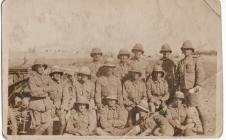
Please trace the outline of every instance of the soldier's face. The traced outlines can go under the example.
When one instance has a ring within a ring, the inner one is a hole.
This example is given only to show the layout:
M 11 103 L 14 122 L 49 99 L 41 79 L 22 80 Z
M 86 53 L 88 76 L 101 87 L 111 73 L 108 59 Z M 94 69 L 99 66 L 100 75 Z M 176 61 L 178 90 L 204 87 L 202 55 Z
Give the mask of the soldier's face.
M 134 80 L 139 80 L 140 78 L 140 74 L 136 72 L 134 72 L 133 71 L 132 76 Z
M 78 74 L 78 81 L 80 82 L 84 82 L 88 80 L 88 76 L 84 74 Z
M 116 104 L 116 100 L 112 100 L 110 99 L 108 100 L 108 104 L 110 107 L 114 107 Z
M 44 70 L 45 72 L 44 67 L 40 66 L 42 67 L 38 67 L 37 69 L 37 73 L 42 74 L 40 75 L 44 74 Z
M 61 74 L 57 73 L 53 74 L 53 79 L 57 81 L 60 81 L 61 77 Z
M 156 80 L 160 80 L 162 76 L 162 73 L 158 72 L 156 72 L 153 74 L 153 78 Z
M 84 104 L 79 104 L 78 107 L 79 112 L 83 112 L 86 111 L 86 105 Z
M 163 52 L 163 57 L 165 58 L 169 58 L 171 54 L 170 52 Z
M 185 56 L 188 56 L 192 54 L 194 52 L 190 49 L 183 49 L 182 52 Z
M 95 61 L 99 61 L 100 60 L 102 55 L 100 54 L 93 54 L 93 60 Z
M 139 59 L 141 57 L 142 53 L 142 52 L 138 50 L 134 50 L 133 53 L 134 53 L 134 57 L 137 59 Z
M 109 66 L 106 70 L 106 75 L 109 76 L 113 74 L 113 72 L 114 68 L 110 67 Z
M 140 109 L 139 114 L 141 118 L 145 118 L 147 114 L 145 111 L 141 110 Z
M 121 55 L 120 57 L 120 61 L 123 62 L 127 62 L 128 60 L 128 56 L 126 55 Z
M 182 99 L 177 98 L 176 100 L 177 106 L 181 105 L 182 103 Z

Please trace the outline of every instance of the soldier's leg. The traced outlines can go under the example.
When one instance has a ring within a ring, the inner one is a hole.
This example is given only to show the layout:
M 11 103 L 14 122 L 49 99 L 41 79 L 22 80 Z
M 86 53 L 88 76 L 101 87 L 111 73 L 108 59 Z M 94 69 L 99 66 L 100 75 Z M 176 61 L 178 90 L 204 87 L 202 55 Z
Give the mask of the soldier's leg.
M 136 113 L 135 108 L 132 108 L 128 110 L 128 116 L 127 125 L 130 127 L 135 125 L 136 119 Z
M 12 134 L 11 132 L 12 135 L 17 135 L 18 130 L 16 117 L 16 113 L 14 113 L 12 108 L 9 108 L 9 119 L 11 123 Z
M 139 126 L 133 126 L 135 127 L 130 127 L 131 129 L 123 136 L 135 136 L 141 132 L 141 128 Z
M 111 136 L 111 134 L 103 130 L 102 128 L 98 127 L 98 129 L 97 127 L 95 131 L 97 135 L 102 136 Z
M 63 135 L 65 127 L 66 127 L 66 111 L 61 111 L 59 114 L 59 119 L 61 124 L 60 127 L 60 135 Z

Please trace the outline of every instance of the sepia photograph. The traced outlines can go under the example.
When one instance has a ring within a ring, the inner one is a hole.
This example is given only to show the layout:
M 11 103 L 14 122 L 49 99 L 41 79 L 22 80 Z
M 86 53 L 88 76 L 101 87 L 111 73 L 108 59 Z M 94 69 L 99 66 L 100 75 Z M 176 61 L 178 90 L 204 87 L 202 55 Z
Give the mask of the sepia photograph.
M 7 139 L 47 139 L 70 139 L 77 138 L 81 139 L 118 138 L 124 139 L 131 138 L 214 138 L 222 136 L 223 126 L 223 90 L 221 18 L 221 4 L 219 0 L 89 0 L 4 0 L 1 7 L 2 13 L 2 96 L 3 135 Z

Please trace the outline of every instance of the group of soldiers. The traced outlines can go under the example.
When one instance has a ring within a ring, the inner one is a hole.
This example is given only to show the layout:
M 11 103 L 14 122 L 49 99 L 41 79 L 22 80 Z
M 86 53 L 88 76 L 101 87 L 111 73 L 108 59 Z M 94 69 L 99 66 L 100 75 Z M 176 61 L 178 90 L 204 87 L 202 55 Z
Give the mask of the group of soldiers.
M 49 67 L 43 62 L 36 61 L 33 65 L 28 84 L 30 91 L 30 97 L 24 101 L 24 102 L 31 112 L 32 123 L 35 130 L 33 134 L 38 135 L 47 134 L 52 136 L 54 129 L 54 121 L 60 122 L 58 134 L 63 135 L 90 136 L 185 136 L 201 135 L 205 134 L 206 115 L 200 108 L 199 99 L 203 86 L 204 72 L 200 58 L 193 54 L 195 51 L 190 40 L 183 42 L 181 49 L 184 57 L 177 65 L 170 57 L 172 50 L 168 44 L 164 44 L 161 48 L 160 53 L 162 54 L 162 58 L 156 62 L 151 72 L 146 71 L 149 64 L 143 58 L 144 50 L 142 44 L 137 43 L 132 49 L 132 55 L 127 49 L 121 49 L 117 56 L 118 59 L 117 64 L 114 59 L 110 57 L 103 60 L 103 53 L 100 48 L 93 48 L 90 55 L 93 60 L 88 66 L 81 66 L 78 70 L 70 71 L 64 69 L 64 67 L 56 66 Z

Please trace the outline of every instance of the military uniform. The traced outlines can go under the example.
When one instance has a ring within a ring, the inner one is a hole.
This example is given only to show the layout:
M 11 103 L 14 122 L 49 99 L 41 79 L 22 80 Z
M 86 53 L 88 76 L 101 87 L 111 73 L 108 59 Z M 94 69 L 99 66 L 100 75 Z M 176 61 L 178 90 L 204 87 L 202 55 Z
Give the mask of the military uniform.
M 127 120 L 128 114 L 125 109 L 117 105 L 114 107 L 110 107 L 107 105 L 103 107 L 100 113 L 100 124 L 101 128 L 98 128 L 97 131 L 98 135 L 110 135 L 117 136 L 124 135 L 128 130 L 129 129 L 124 129 Z
M 90 114 L 90 112 L 88 110 L 85 112 L 84 113 L 76 111 L 77 110 L 73 110 L 72 109 L 71 114 L 67 123 L 66 132 L 67 133 L 80 136 L 85 136 L 92 135 L 94 130 L 96 126 L 96 121 L 95 116 L 92 115 L 94 114 Z
M 172 97 L 174 93 L 175 89 L 175 79 L 176 65 L 173 60 L 172 60 L 168 58 L 161 58 L 160 61 L 162 67 L 165 72 L 166 76 L 165 74 L 165 80 L 167 81 L 169 89 L 170 97 Z
M 149 104 L 152 111 L 155 111 L 155 109 L 159 109 L 162 105 L 163 108 L 165 105 L 166 100 L 170 99 L 169 98 L 169 91 L 167 81 L 163 78 L 164 74 L 164 71 L 163 71 L 161 66 L 159 65 L 155 65 L 152 74 L 155 72 L 159 72 L 162 73 L 162 78 L 158 79 L 159 80 L 154 80 L 153 78 L 148 80 L 147 83 L 147 95 Z
M 30 76 L 29 81 L 29 85 L 31 92 L 31 99 L 29 104 L 29 108 L 33 111 L 34 119 L 34 121 L 37 127 L 36 128 L 36 134 L 42 134 L 48 127 L 48 134 L 52 134 L 52 119 L 51 115 L 53 107 L 53 104 L 48 95 L 48 93 L 52 92 L 56 89 L 55 88 L 50 86 L 50 83 L 51 79 L 45 75 L 41 75 L 35 72 Z
M 97 104 L 102 104 L 102 100 L 106 98 L 109 95 L 116 94 L 118 99 L 118 103 L 121 105 L 123 105 L 122 89 L 121 82 L 117 77 L 113 76 L 110 77 L 102 76 L 98 78 L 96 85 L 96 93 L 95 100 Z
M 129 62 L 125 63 L 123 63 L 119 62 L 116 67 L 115 69 L 115 73 L 118 78 L 119 76 L 119 78 L 123 83 L 128 77 L 128 73 L 131 68 L 131 66 Z
M 135 124 L 136 118 L 136 114 L 137 112 L 135 107 L 142 99 L 146 99 L 147 97 L 146 92 L 146 88 L 145 83 L 141 80 L 135 81 L 127 80 L 124 84 L 123 88 L 123 92 L 124 104 L 126 108 L 129 112 L 128 124 L 131 125 Z
M 204 70 L 201 62 L 199 58 L 193 55 L 189 55 L 184 58 L 178 63 L 177 71 L 176 75 L 177 79 L 177 86 L 178 90 L 180 90 L 185 93 L 185 99 L 188 105 L 197 107 L 198 111 L 199 111 L 202 122 L 203 123 L 204 133 L 206 133 L 206 118 L 207 112 L 206 114 L 205 110 L 200 109 L 200 102 L 202 102 L 201 98 L 200 100 L 200 95 L 201 93 L 199 89 L 198 92 L 194 94 L 190 94 L 190 90 L 193 89 L 198 88 L 203 86 L 203 83 L 205 76 Z M 184 42 L 181 49 L 183 50 L 190 49 L 194 52 L 194 49 L 190 40 Z

